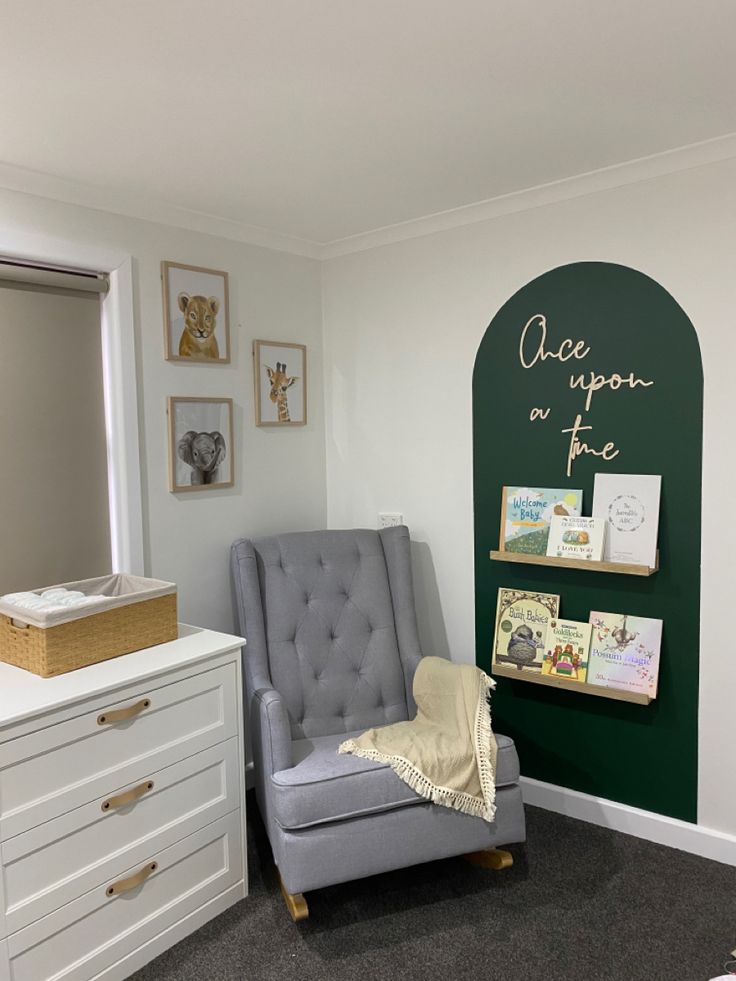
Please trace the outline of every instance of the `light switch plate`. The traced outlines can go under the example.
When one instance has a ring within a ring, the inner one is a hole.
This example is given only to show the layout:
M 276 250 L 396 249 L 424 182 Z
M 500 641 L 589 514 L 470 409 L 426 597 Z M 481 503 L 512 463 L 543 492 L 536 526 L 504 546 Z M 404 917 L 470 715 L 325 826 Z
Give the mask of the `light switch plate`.
M 383 512 L 379 514 L 379 529 L 398 526 L 403 524 L 403 514 L 396 512 Z

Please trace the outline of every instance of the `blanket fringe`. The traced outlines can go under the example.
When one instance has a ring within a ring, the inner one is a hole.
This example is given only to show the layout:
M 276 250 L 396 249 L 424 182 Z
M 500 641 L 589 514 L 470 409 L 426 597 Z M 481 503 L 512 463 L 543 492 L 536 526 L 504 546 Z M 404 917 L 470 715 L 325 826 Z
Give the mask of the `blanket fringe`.
M 478 768 L 482 795 L 485 806 L 481 817 L 490 822 L 494 821 L 496 808 L 495 803 L 496 791 L 491 748 L 495 743 L 495 736 L 492 731 L 491 710 L 489 694 L 495 687 L 495 681 L 481 670 L 480 675 L 480 690 L 475 723 L 474 736 L 475 752 Z
M 361 748 L 354 739 L 345 740 L 338 748 L 340 755 L 349 753 L 359 757 L 389 765 L 407 785 L 421 796 L 433 802 L 491 822 L 495 816 L 495 784 L 491 751 L 492 741 L 496 739 L 492 732 L 488 693 L 496 684 L 484 672 L 480 672 L 479 695 L 473 737 L 475 753 L 482 794 L 482 799 L 466 793 L 434 784 L 412 763 L 403 756 L 385 754 L 375 750 Z

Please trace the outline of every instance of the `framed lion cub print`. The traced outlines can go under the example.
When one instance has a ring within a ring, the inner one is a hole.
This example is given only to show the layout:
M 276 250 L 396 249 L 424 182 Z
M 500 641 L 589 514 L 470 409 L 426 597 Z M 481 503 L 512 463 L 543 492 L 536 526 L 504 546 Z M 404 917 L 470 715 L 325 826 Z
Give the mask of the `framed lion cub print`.
M 230 339 L 228 277 L 227 272 L 165 261 L 160 265 L 163 290 L 164 324 L 166 360 L 212 363 L 230 363 Z

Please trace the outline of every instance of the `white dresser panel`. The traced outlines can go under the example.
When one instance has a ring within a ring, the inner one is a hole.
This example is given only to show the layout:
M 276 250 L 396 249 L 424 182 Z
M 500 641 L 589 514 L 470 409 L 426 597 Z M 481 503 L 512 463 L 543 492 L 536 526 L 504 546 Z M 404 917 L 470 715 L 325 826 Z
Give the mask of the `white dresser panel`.
M 248 894 L 245 861 L 245 773 L 241 662 L 242 638 L 179 624 L 179 639 L 46 680 L 0 661 L 0 981 L 123 981 L 155 956 Z
M 114 793 L 116 789 L 143 781 L 153 772 L 236 735 L 238 731 L 238 673 L 233 663 L 159 687 L 142 686 L 132 697 L 110 703 L 101 702 L 95 710 L 0 744 L 0 839 L 5 840 L 97 798 Z
M 163 769 L 148 774 L 135 786 L 111 787 L 109 794 L 3 842 L 1 846 L 7 927 L 7 932 L 12 933 L 61 906 L 130 866 L 144 861 L 151 853 L 162 849 L 240 806 L 239 748 L 237 737 Z
M 243 871 L 241 815 L 239 811 L 218 820 L 166 849 L 148 856 L 146 861 L 129 868 L 115 881 L 108 881 L 46 917 L 11 935 L 8 940 L 9 981 L 87 981 L 106 968 L 242 879 Z

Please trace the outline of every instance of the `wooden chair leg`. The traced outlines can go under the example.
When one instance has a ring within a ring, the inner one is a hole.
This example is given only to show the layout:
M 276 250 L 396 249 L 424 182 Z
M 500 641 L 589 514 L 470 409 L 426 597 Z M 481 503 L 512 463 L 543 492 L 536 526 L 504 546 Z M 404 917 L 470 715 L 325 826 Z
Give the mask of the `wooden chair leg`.
M 489 849 L 466 854 L 463 857 L 471 863 L 485 869 L 497 870 L 502 870 L 513 866 L 513 856 L 507 851 L 499 849 Z
M 287 908 L 291 917 L 294 922 L 298 922 L 307 919 L 309 915 L 309 911 L 307 903 L 302 893 L 292 894 L 288 892 L 279 873 L 279 881 L 282 894 L 286 903 Z

